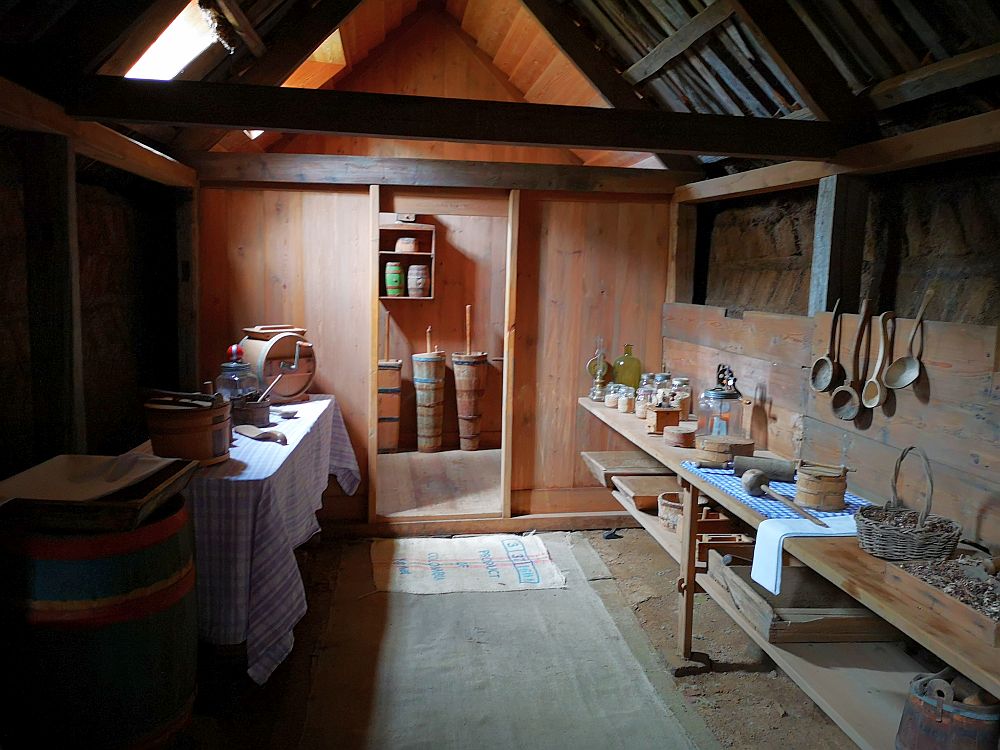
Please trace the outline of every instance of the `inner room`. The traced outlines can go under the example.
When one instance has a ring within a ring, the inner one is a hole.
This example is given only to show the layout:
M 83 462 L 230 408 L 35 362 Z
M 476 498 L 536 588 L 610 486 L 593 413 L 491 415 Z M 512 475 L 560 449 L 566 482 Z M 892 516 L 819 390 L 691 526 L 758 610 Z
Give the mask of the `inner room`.
M 470 747 L 850 750 L 1000 750 L 1000 28 L 1000 7 L 982 0 L 208 0 L 0 1 L 0 359 L 8 398 L 0 441 L 0 575 L 0 747 L 464 750 Z

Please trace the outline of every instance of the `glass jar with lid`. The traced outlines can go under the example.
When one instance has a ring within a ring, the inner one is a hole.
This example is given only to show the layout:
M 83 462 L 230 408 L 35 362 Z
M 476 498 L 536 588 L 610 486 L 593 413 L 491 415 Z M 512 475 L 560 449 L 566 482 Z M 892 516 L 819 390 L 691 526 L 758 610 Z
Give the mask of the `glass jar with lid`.
M 636 390 L 635 403 L 635 415 L 641 419 L 645 419 L 647 409 L 652 403 L 653 398 L 655 395 L 655 389 L 653 385 L 653 373 L 643 373 L 639 388 Z
M 669 372 L 661 372 L 654 375 L 654 397 L 651 405 L 656 406 L 667 406 L 669 401 L 670 391 L 671 386 L 670 381 L 671 377 Z
M 681 410 L 681 419 L 684 420 L 688 419 L 691 412 L 692 400 L 692 392 L 688 377 L 674 377 L 671 381 L 672 398 L 676 404 Z
M 605 405 L 610 408 L 617 408 L 619 400 L 619 390 L 621 386 L 618 384 L 611 384 L 606 387 L 604 401 Z
M 636 389 L 628 386 L 620 386 L 619 391 L 619 398 L 617 408 L 620 413 L 632 413 L 635 409 L 635 405 Z
M 697 435 L 707 435 L 745 437 L 742 422 L 744 404 L 740 393 L 736 390 L 720 388 L 703 391 L 698 403 L 698 420 Z
M 251 370 L 250 364 L 240 361 L 230 361 L 222 364 L 222 371 L 215 381 L 215 390 L 231 402 L 236 399 L 245 397 L 259 390 L 259 382 L 257 377 Z

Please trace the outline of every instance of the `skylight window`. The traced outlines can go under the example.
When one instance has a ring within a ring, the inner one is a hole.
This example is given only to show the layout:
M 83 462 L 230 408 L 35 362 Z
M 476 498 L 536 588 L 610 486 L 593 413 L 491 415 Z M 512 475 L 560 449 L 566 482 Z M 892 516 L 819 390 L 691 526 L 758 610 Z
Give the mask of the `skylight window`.
M 186 66 L 215 41 L 215 37 L 204 18 L 196 0 L 192 0 L 146 51 L 131 69 L 125 74 L 125 78 L 133 78 L 159 80 L 171 80 Z

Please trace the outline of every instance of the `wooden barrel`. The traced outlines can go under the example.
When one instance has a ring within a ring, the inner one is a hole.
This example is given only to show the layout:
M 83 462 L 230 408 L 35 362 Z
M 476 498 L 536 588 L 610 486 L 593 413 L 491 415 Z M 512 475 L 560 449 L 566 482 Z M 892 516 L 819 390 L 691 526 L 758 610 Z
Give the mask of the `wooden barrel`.
M 307 391 L 315 378 L 317 367 L 316 355 L 313 346 L 304 336 L 305 329 L 284 325 L 268 325 L 242 329 L 247 335 L 240 343 L 244 350 L 244 360 L 250 364 L 253 372 L 257 375 L 261 388 L 265 389 L 280 373 L 283 377 L 270 394 L 270 398 L 276 402 L 290 402 L 308 400 Z
M 384 360 L 380 359 L 378 363 L 377 382 L 377 412 L 378 416 L 377 435 L 377 448 L 379 453 L 395 453 L 398 449 L 401 389 L 401 374 L 402 360 Z
M 152 450 L 156 456 L 200 461 L 201 465 L 211 465 L 228 460 L 231 438 L 230 403 L 226 402 L 220 406 L 203 408 L 155 403 L 145 403 L 145 412 Z
M 401 237 L 396 240 L 394 247 L 395 252 L 400 253 L 416 253 L 420 251 L 419 240 L 415 237 Z
M 1000 740 L 1000 705 L 975 705 L 957 701 L 949 685 L 944 696 L 926 688 L 936 675 L 918 675 L 911 683 L 909 695 L 900 722 L 895 743 L 895 750 L 995 750 Z
M 428 297 L 430 290 L 430 276 L 428 266 L 421 264 L 412 264 L 407 271 L 407 288 L 409 297 Z
M 444 400 L 445 356 L 443 352 L 433 352 L 412 355 L 413 369 L 413 381 L 416 394 L 417 428 L 417 446 L 419 452 L 436 452 L 441 450 Z
M 395 297 L 403 296 L 403 270 L 402 263 L 397 261 L 390 261 L 386 263 L 384 272 L 385 278 L 386 296 Z
M 6 719 L 0 723 L 0 746 L 9 747 L 147 747 L 161 744 L 189 722 L 196 685 L 197 629 L 193 528 L 186 508 L 178 495 L 136 530 L 122 533 L 56 536 L 8 532 L 0 536 L 0 627 L 4 633 L 4 675 L 0 689 Z
M 478 450 L 479 444 L 481 411 L 479 407 L 479 401 L 485 394 L 487 371 L 487 352 L 479 352 L 470 354 L 453 353 L 452 360 L 455 377 L 460 446 L 462 450 Z

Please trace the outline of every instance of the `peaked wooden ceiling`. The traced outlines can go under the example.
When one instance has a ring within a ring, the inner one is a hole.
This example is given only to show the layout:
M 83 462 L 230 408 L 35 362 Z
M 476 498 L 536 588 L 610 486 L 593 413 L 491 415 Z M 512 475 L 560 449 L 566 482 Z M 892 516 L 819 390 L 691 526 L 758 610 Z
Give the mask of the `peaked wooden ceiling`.
M 615 141 L 591 136 L 575 141 L 543 133 L 515 143 L 586 145 L 592 148 L 658 148 L 658 153 L 575 150 L 575 158 L 589 165 L 665 166 L 690 170 L 696 145 L 720 156 L 746 154 L 788 159 L 756 134 L 800 131 L 772 127 L 763 121 L 827 119 L 837 122 L 849 143 L 884 134 L 998 108 L 998 93 L 987 80 L 1000 75 L 1000 12 L 992 0 L 943 3 L 930 0 L 560 0 L 215 0 L 220 8 L 245 20 L 244 40 L 230 56 L 214 44 L 182 70 L 179 80 L 276 86 L 292 77 L 291 86 L 354 88 L 362 62 L 395 42 L 416 12 L 447 14 L 508 85 L 510 100 L 540 104 L 723 115 L 730 123 L 662 118 L 583 117 L 610 129 L 616 123 L 661 122 L 661 127 L 718 128 L 715 138 L 667 137 Z M 235 90 L 202 89 L 203 96 L 219 96 L 228 116 L 190 110 L 186 117 L 134 115 L 136 107 L 115 108 L 110 88 L 83 79 L 95 73 L 120 75 L 185 4 L 187 0 L 48 0 L 0 2 L 0 74 L 64 103 L 91 87 L 96 92 L 82 109 L 110 123 L 146 122 L 140 132 L 164 150 L 209 149 L 226 135 L 222 148 L 238 148 L 236 137 L 207 127 L 234 127 Z M 271 97 L 260 91 L 271 102 L 360 103 L 359 99 Z M 823 129 L 808 128 L 813 145 L 800 147 L 814 158 L 824 157 Z M 938 113 L 921 118 L 930 107 L 902 110 L 898 105 L 938 95 Z M 164 85 L 117 90 L 159 95 Z M 403 117 L 390 132 L 408 133 Z M 467 129 L 464 139 L 475 142 L 482 135 Z M 731 129 L 741 148 L 722 138 Z M 538 110 L 537 118 L 559 115 L 553 110 Z M 297 127 L 278 118 L 270 127 Z M 406 108 L 404 102 L 386 100 L 386 106 Z M 193 129 L 176 126 L 182 122 L 201 125 Z M 957 99 L 942 99 L 959 88 Z

